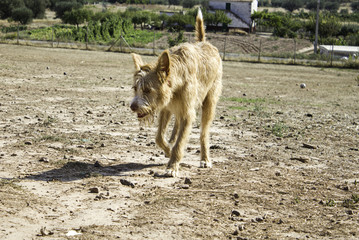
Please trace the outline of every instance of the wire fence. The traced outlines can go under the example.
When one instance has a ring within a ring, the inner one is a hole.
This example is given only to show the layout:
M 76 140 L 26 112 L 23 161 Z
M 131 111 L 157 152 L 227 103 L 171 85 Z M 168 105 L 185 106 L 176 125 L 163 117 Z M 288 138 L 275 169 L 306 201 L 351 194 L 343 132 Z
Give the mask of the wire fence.
M 269 34 L 260 34 L 240 35 L 209 32 L 206 36 L 208 41 L 218 48 L 223 60 L 240 61 L 277 63 L 328 66 L 357 68 L 359 65 L 359 61 L 356 57 L 343 58 L 343 56 L 337 55 L 332 51 L 326 54 L 313 54 L 313 46 L 307 40 L 301 39 L 281 39 L 274 37 Z M 0 42 L 3 43 L 56 48 L 109 51 L 127 53 L 134 53 L 150 55 L 158 55 L 165 49 L 170 48 L 170 40 L 175 40 L 179 37 L 179 33 L 172 33 L 160 31 L 148 30 L 151 39 L 145 43 L 137 41 L 138 36 L 134 35 L 127 35 L 121 32 L 118 36 L 109 41 L 105 42 L 90 40 L 86 37 L 84 41 L 78 41 L 70 34 L 64 34 L 58 35 L 54 29 L 47 34 L 45 38 L 37 39 L 29 36 L 29 31 L 24 30 L 19 29 L 14 32 L 0 34 Z M 177 39 L 178 41 L 195 42 L 195 34 L 192 32 L 185 32 L 181 39 Z

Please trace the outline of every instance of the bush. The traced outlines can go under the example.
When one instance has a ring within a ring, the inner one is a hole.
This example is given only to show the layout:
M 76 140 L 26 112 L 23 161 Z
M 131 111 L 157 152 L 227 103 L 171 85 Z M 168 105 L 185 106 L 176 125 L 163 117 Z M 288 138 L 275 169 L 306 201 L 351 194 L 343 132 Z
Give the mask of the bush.
M 352 3 L 351 2 L 351 7 L 353 12 L 359 12 L 359 2 L 357 1 Z
M 183 31 L 180 31 L 177 36 L 176 38 L 171 38 L 169 35 L 168 40 L 169 47 L 172 47 L 178 45 L 178 44 L 186 42 L 186 39 L 184 38 Z
M 25 25 L 31 22 L 33 18 L 33 13 L 29 8 L 25 7 L 19 7 L 21 8 L 17 8 L 12 11 L 12 19 L 15 21 L 19 22 L 24 25 Z

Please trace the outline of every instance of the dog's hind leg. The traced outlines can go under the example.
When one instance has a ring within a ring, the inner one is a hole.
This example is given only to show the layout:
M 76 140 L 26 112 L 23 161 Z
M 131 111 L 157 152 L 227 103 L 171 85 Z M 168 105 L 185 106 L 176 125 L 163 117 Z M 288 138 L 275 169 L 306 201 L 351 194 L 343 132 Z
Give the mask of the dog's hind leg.
M 200 139 L 201 151 L 201 156 L 200 167 L 203 168 L 211 168 L 212 164 L 209 155 L 209 134 L 210 126 L 213 120 L 215 115 L 215 111 L 217 100 L 217 98 L 210 92 L 207 96 L 203 102 L 202 107 L 201 128 Z
M 177 116 L 175 119 L 174 128 L 173 128 L 171 136 L 169 142 L 171 146 L 175 141 L 176 141 L 178 133 L 179 119 L 177 119 Z
M 171 151 L 169 146 L 167 142 L 164 137 L 164 136 L 166 132 L 167 128 L 171 115 L 171 113 L 170 112 L 166 110 L 162 110 L 160 113 L 159 120 L 159 124 L 156 138 L 156 142 L 158 146 L 164 150 L 166 158 L 171 156 Z

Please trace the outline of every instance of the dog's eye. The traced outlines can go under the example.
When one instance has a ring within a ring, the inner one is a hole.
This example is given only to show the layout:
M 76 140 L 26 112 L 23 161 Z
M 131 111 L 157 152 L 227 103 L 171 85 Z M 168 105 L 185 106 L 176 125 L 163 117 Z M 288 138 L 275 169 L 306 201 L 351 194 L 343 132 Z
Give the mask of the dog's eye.
M 147 94 L 151 92 L 151 89 L 147 88 L 143 90 L 143 93 Z

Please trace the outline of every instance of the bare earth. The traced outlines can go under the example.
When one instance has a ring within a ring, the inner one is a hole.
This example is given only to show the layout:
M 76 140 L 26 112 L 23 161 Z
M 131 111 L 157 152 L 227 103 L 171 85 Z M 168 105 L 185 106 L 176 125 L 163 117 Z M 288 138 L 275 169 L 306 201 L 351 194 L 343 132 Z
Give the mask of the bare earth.
M 29 47 L 0 44 L 0 239 L 244 239 L 359 239 L 359 87 L 355 79 L 359 71 L 350 70 L 233 62 L 224 62 L 224 90 L 211 131 L 211 153 L 214 164 L 213 169 L 199 169 L 199 120 L 195 123 L 181 169 L 181 178 L 160 178 L 155 175 L 164 171 L 167 161 L 162 151 L 155 146 L 155 127 L 139 126 L 135 115 L 129 110 L 133 64 L 129 54 Z M 300 89 L 300 83 L 306 83 L 306 88 Z M 155 57 L 144 57 L 151 61 Z

